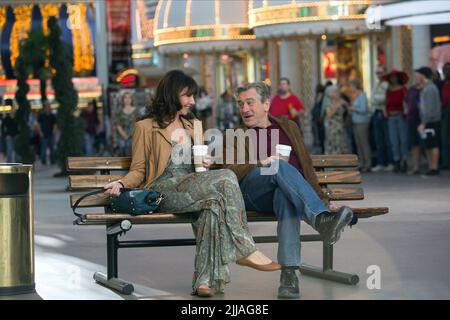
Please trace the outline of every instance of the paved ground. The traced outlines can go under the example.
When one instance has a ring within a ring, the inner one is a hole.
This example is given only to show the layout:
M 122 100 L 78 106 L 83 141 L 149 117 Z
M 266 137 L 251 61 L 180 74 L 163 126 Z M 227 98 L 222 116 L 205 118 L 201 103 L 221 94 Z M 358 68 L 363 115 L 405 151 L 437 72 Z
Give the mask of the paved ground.
M 441 176 L 435 177 L 398 175 L 385 173 L 370 173 L 363 176 L 366 195 L 365 206 L 387 206 L 391 209 L 388 215 L 360 221 L 357 226 L 345 231 L 341 239 L 335 246 L 335 270 L 359 274 L 360 282 L 356 287 L 303 276 L 300 277 L 302 299 L 450 299 L 450 171 L 445 171 Z M 122 296 L 93 282 L 92 276 L 95 271 L 105 271 L 106 257 L 104 228 L 100 226 L 72 226 L 73 217 L 68 204 L 69 192 L 65 191 L 67 184 L 67 178 L 52 178 L 57 169 L 37 166 L 34 185 L 35 197 L 36 294 L 2 298 L 14 299 L 197 299 L 190 295 L 194 247 L 174 247 L 119 250 L 119 276 L 135 284 L 136 292 L 133 296 Z M 228 286 L 224 295 L 216 296 L 215 299 L 275 299 L 280 272 L 266 273 L 231 265 L 232 283 Z M 127 234 L 126 239 L 174 237 L 192 237 L 190 225 L 136 226 Z M 321 261 L 320 244 L 306 242 L 301 249 L 304 263 L 319 265 Z M 366 285 L 370 275 L 367 271 L 370 266 L 379 266 L 381 273 L 381 289 L 371 289 Z M 275 223 L 255 223 L 250 226 L 254 235 L 273 234 L 275 230 Z M 260 244 L 260 249 L 276 260 L 276 244 Z M 302 234 L 312 230 L 307 226 L 302 224 Z

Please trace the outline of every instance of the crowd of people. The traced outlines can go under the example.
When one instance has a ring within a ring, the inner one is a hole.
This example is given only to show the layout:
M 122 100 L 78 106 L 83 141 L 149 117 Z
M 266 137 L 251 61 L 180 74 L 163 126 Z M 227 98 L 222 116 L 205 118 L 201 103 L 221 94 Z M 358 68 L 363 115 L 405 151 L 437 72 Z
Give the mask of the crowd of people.
M 46 100 L 41 111 L 32 111 L 28 120 L 28 125 L 30 129 L 30 144 L 33 151 L 42 164 L 54 164 L 56 159 L 55 156 L 55 144 L 58 136 L 58 132 L 56 122 L 56 116 L 52 111 L 49 104 Z M 22 161 L 21 160 L 15 149 L 15 140 L 19 132 L 18 123 L 16 117 L 16 109 L 14 105 L 13 100 L 7 99 L 4 104 L 10 108 L 10 112 L 0 116 L 1 130 L 1 138 L 0 149 L 4 154 L 6 162 L 11 163 Z
M 60 133 L 57 123 L 57 109 L 53 109 L 49 101 L 46 100 L 42 102 L 42 108 L 39 110 L 32 110 L 28 118 L 27 124 L 30 130 L 30 146 L 35 155 L 35 158 L 43 165 L 52 165 L 56 163 L 57 144 L 59 139 Z M 84 139 L 82 149 L 83 155 L 92 156 L 101 153 L 106 147 L 106 136 L 98 114 L 95 100 L 88 102 L 87 107 L 82 109 L 78 116 L 84 121 Z M 4 155 L 4 160 L 8 163 L 21 162 L 20 157 L 15 148 L 15 139 L 19 133 L 18 122 L 16 117 L 17 107 L 11 99 L 7 99 L 4 106 L 8 106 L 10 110 L 4 114 L 0 114 L 1 137 L 0 150 Z
M 362 172 L 390 171 L 413 174 L 419 174 L 421 157 L 424 153 L 428 166 L 427 175 L 438 175 L 440 169 L 448 169 L 450 164 L 449 156 L 450 144 L 450 106 L 449 102 L 450 90 L 450 62 L 443 66 L 443 80 L 427 66 L 415 69 L 413 83 L 408 89 L 408 76 L 405 72 L 393 69 L 389 73 L 380 67 L 376 70 L 377 80 L 370 97 L 366 96 L 358 79 L 354 79 L 345 87 L 336 86 L 330 82 L 317 86 L 315 103 L 312 109 L 312 116 L 315 152 L 329 154 L 357 153 L 360 160 L 360 168 Z
M 140 113 L 140 109 L 133 104 L 133 95 L 127 92 L 122 95 L 121 108 L 111 119 L 111 125 L 114 138 L 108 141 L 103 117 L 99 112 L 96 99 L 89 101 L 86 106 L 79 111 L 78 116 L 82 121 L 84 125 L 83 141 L 81 153 L 86 156 L 108 155 L 127 156 L 131 156 L 131 141 L 134 128 L 134 124 L 139 117 Z M 57 109 L 52 109 L 49 101 L 43 101 L 41 110 L 32 110 L 28 122 L 31 135 L 30 140 L 30 144 L 34 153 L 39 162 L 43 165 L 54 165 L 56 160 L 55 155 L 60 131 L 57 124 Z M 15 106 L 13 100 L 7 99 L 5 104 L 10 110 L 4 114 L 0 114 L 1 139 L 0 150 L 4 155 L 5 161 L 9 163 L 20 162 L 21 160 L 15 149 L 15 139 L 19 133 L 18 128 L 18 123 L 16 117 L 17 106 Z
M 394 69 L 388 72 L 379 66 L 376 71 L 376 81 L 368 98 L 359 79 L 352 79 L 344 87 L 329 81 L 323 85 L 319 84 L 316 89 L 314 105 L 310 107 L 312 130 L 314 141 L 311 152 L 321 154 L 336 154 L 357 153 L 360 160 L 360 171 L 365 172 L 374 172 L 383 171 L 419 174 L 422 154 L 426 158 L 428 165 L 427 175 L 438 175 L 440 169 L 450 168 L 450 62 L 443 66 L 444 79 L 439 79 L 439 74 L 426 66 L 415 70 L 412 85 L 408 88 L 408 76 L 405 72 Z M 99 115 L 95 99 L 89 102 L 86 108 L 82 109 L 79 116 L 85 123 L 83 154 L 89 156 L 107 154 L 125 156 L 131 156 L 132 136 L 135 122 L 145 113 L 146 106 L 135 106 L 132 92 L 126 92 L 121 95 L 120 110 L 111 116 L 111 130 L 114 138 L 108 141 L 103 119 Z M 203 121 L 203 127 L 208 128 L 208 119 L 214 115 L 216 128 L 221 130 L 237 128 L 243 124 L 238 110 L 236 97 L 230 89 L 225 90 L 220 96 L 217 102 L 208 93 L 204 87 L 200 87 L 196 97 L 196 102 L 193 111 L 197 118 Z M 55 162 L 55 147 L 58 137 L 55 110 L 51 110 L 49 102 L 44 102 L 42 110 L 32 112 L 29 123 L 32 134 L 31 143 L 38 159 L 44 164 Z M 299 98 L 291 91 L 289 79 L 284 77 L 279 79 L 277 91 L 270 98 L 270 114 L 275 117 L 285 116 L 294 121 L 302 128 L 306 109 Z M 12 111 L 1 116 L 1 137 L 0 150 L 4 153 L 7 162 L 18 161 L 14 148 L 14 139 L 18 132 L 13 102 L 9 100 L 4 103 L 12 107 Z
M 343 206 L 333 215 L 327 206 L 329 199 L 320 186 L 313 168 L 310 153 L 304 142 L 301 119 L 306 110 L 298 97 L 291 92 L 289 79 L 281 78 L 276 94 L 272 96 L 269 84 L 258 82 L 241 85 L 234 92 L 224 91 L 217 107 L 217 126 L 221 129 L 234 129 L 238 127 L 255 133 L 252 141 L 245 139 L 245 163 L 240 163 L 237 158 L 229 162 L 219 162 L 211 156 L 204 156 L 202 164 L 207 170 L 199 175 L 192 163 L 179 163 L 172 158 L 173 149 L 194 142 L 194 111 L 200 120 L 210 117 L 213 109 L 213 98 L 190 77 L 181 71 L 175 70 L 167 73 L 159 83 L 154 97 L 142 114 L 142 106 L 136 106 L 130 93 L 122 94 L 121 109 L 114 115 L 113 128 L 116 135 L 114 152 L 121 156 L 132 156 L 131 168 L 125 176 L 104 186 L 105 192 L 111 196 L 118 196 L 123 188 L 152 188 L 170 196 L 161 203 L 161 211 L 182 213 L 199 212 L 199 217 L 192 226 L 197 240 L 191 293 L 205 298 L 223 292 L 230 279 L 229 264 L 234 263 L 262 271 L 281 271 L 278 298 L 298 298 L 300 294 L 297 271 L 301 263 L 300 220 L 304 221 L 320 233 L 325 243 L 332 245 L 337 242 L 343 229 L 358 222 L 351 208 Z M 444 66 L 445 79 L 437 82 L 431 68 L 423 67 L 415 70 L 413 86 L 406 88 L 408 77 L 403 71 L 393 70 L 387 73 L 381 67 L 377 71 L 378 81 L 370 98 L 366 96 L 359 79 L 354 79 L 344 87 L 328 83 L 317 88 L 315 104 L 311 109 L 316 143 L 325 154 L 358 153 L 361 171 L 365 172 L 381 170 L 407 172 L 410 151 L 412 173 L 419 173 L 421 150 L 425 150 L 430 175 L 438 174 L 440 168 L 448 168 L 450 75 L 450 63 Z M 36 143 L 36 152 L 43 164 L 55 162 L 55 143 L 58 135 L 57 120 L 48 103 L 44 103 L 43 109 L 39 113 L 33 112 L 28 121 L 33 134 L 30 143 Z M 273 261 L 258 249 L 248 228 L 245 210 L 272 211 L 277 218 L 278 250 L 277 261 Z M 104 126 L 98 116 L 95 102 L 91 102 L 78 116 L 85 122 L 83 152 L 87 155 L 96 155 Z M 2 118 L 1 130 L 8 161 L 14 162 L 14 140 L 18 130 L 13 111 Z M 290 156 L 284 159 L 274 151 L 274 143 L 292 147 Z M 249 143 L 259 146 L 263 145 L 269 153 L 256 153 L 256 159 L 249 152 Z M 222 146 L 225 155 L 230 147 L 237 156 L 237 144 L 230 146 L 226 138 Z M 275 164 L 277 169 L 271 174 L 264 174 L 263 170 Z

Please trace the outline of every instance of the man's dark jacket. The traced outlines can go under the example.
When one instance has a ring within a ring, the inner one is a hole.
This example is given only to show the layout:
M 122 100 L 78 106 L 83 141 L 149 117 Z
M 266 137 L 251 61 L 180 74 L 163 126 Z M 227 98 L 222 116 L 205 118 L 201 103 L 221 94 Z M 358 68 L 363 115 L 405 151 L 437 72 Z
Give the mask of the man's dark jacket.
M 309 183 L 317 194 L 325 203 L 329 203 L 329 198 L 322 190 L 320 186 L 316 175 L 314 169 L 310 155 L 303 141 L 303 137 L 296 123 L 290 120 L 286 117 L 277 118 L 269 116 L 270 121 L 277 123 L 280 128 L 284 131 L 291 143 L 293 149 L 298 158 L 300 166 L 300 170 L 304 177 Z M 246 163 L 242 164 L 236 164 L 237 160 L 237 143 L 234 144 L 234 153 L 235 161 L 233 164 L 225 163 L 219 167 L 232 170 L 236 175 L 240 183 L 249 172 L 257 167 L 261 166 L 261 163 L 253 164 L 247 163 L 249 160 L 249 139 L 246 139 L 245 150 L 245 155 Z M 226 144 L 226 140 L 224 137 L 224 163 L 227 148 Z M 243 131 L 247 130 L 247 128 L 242 127 Z M 219 166 L 215 165 L 211 168 L 216 168 Z

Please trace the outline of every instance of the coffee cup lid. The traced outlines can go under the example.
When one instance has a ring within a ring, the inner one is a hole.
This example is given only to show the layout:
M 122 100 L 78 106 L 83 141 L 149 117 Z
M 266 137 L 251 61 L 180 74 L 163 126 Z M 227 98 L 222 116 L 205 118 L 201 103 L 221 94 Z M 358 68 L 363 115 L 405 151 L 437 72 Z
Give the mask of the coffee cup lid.
M 291 151 L 292 149 L 292 147 L 288 145 L 278 144 L 276 145 L 276 149 L 285 150 L 287 150 Z
M 201 150 L 206 149 L 209 147 L 206 145 L 193 145 L 193 147 L 191 148 Z

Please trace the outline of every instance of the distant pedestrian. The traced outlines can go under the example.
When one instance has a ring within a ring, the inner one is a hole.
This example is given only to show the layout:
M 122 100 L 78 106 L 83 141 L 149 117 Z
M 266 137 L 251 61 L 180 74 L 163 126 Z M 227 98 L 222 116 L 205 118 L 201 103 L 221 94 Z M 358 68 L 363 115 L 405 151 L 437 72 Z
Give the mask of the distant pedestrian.
M 239 124 L 239 119 L 240 119 L 235 100 L 233 96 L 229 90 L 224 91 L 221 96 L 221 100 L 217 107 L 217 125 L 220 130 L 223 130 L 232 128 L 236 128 Z
M 84 144 L 83 146 L 85 156 L 92 156 L 96 154 L 94 146 L 96 139 L 100 123 L 98 118 L 95 101 L 90 101 L 87 107 L 81 111 L 80 116 L 85 122 Z
M 363 91 L 359 79 L 355 79 L 351 81 L 350 80 L 349 89 L 351 100 L 351 106 L 347 109 L 351 112 L 353 130 L 357 151 L 360 162 L 360 168 L 361 172 L 371 172 L 372 162 L 371 149 L 369 141 L 369 128 L 370 120 L 367 97 Z
M 438 87 L 432 81 L 433 72 L 429 67 L 421 67 L 415 71 L 419 78 L 421 90 L 419 107 L 420 111 L 421 123 L 418 128 L 418 131 L 422 138 L 423 147 L 426 151 L 427 158 L 429 169 L 427 175 L 439 175 L 439 151 L 441 136 L 441 105 Z
M 28 123 L 31 133 L 30 144 L 32 145 L 33 149 L 34 152 L 37 157 L 40 157 L 40 154 L 41 134 L 39 125 L 38 120 L 39 113 L 36 111 L 32 111 L 30 114 Z
M 14 142 L 16 135 L 19 133 L 17 120 L 15 118 L 15 113 L 16 111 L 13 104 L 12 100 L 9 99 L 5 101 L 5 105 L 11 106 L 11 112 L 6 114 L 5 118 L 3 119 L 1 127 L 2 135 L 5 140 L 5 150 L 7 161 L 8 163 L 12 163 L 16 161 L 16 154 L 14 148 L 15 143 Z
M 314 143 L 315 153 L 320 154 L 324 152 L 325 131 L 324 124 L 324 113 L 322 112 L 322 108 L 323 102 L 326 98 L 325 96 L 325 92 L 328 87 L 332 85 L 332 81 L 327 81 L 325 86 L 318 84 L 316 88 L 314 103 L 312 110 L 312 117 L 313 129 Z
M 406 110 L 406 118 L 408 129 L 408 143 L 411 153 L 412 167 L 408 174 L 419 174 L 420 172 L 421 143 L 421 139 L 418 132 L 418 128 L 421 122 L 420 117 L 419 105 L 420 101 L 420 78 L 416 72 L 414 75 L 414 83 L 408 90 L 405 98 Z
M 208 128 L 208 121 L 209 117 L 211 117 L 213 113 L 213 109 L 214 101 L 213 97 L 209 95 L 205 87 L 200 87 L 199 90 L 195 107 L 193 111 L 197 118 L 202 121 L 202 124 L 203 128 Z
M 450 62 L 448 62 L 443 66 L 444 80 L 440 83 L 441 95 L 442 116 L 441 125 L 441 169 L 450 169 Z
M 55 139 L 56 123 L 57 121 L 55 115 L 51 113 L 50 105 L 46 100 L 43 104 L 43 108 L 41 112 L 38 117 L 38 121 L 41 139 L 40 137 L 41 144 L 40 151 L 41 164 L 46 165 L 47 163 L 47 150 L 49 150 L 50 163 L 53 164 L 55 163 L 55 156 L 54 152 L 55 148 Z
M 345 110 L 344 101 L 340 98 L 339 89 L 335 86 L 331 86 L 329 91 L 330 98 L 329 100 L 330 102 L 328 106 L 326 106 L 326 110 L 324 122 L 325 132 L 325 154 L 343 154 L 348 153 L 346 137 L 346 133 L 344 125 L 344 116 Z
M 344 93 L 341 87 L 339 87 L 340 93 L 340 97 L 343 101 L 343 105 L 345 106 L 344 119 L 344 125 L 346 132 L 347 149 L 351 155 L 357 153 L 356 149 L 356 145 L 354 137 L 354 133 L 353 126 L 351 110 L 350 109 L 352 100 L 349 95 L 349 89 L 348 85 Z M 328 98 L 324 98 L 324 104 L 327 99 Z M 327 92 L 329 88 L 327 88 L 326 91 Z M 328 94 L 324 95 L 328 97 Z
M 117 132 L 118 136 L 117 143 L 118 152 L 119 156 L 131 156 L 132 140 L 132 136 L 134 129 L 135 123 L 139 115 L 139 109 L 134 105 L 133 100 L 131 93 L 125 93 L 122 98 L 122 108 L 115 118 L 115 128 Z
M 386 94 L 388 87 L 388 83 L 382 80 L 382 76 L 385 74 L 383 67 L 378 67 L 376 72 L 377 80 L 372 92 L 372 95 L 370 101 L 370 108 L 373 112 L 372 119 L 373 130 L 376 150 L 377 165 L 371 169 L 375 172 L 382 171 L 393 171 L 394 168 L 390 143 L 388 125 L 388 120 L 386 116 Z
M 389 82 L 389 86 L 386 95 L 386 115 L 388 119 L 388 127 L 392 153 L 395 168 L 394 169 L 395 172 L 407 172 L 408 147 L 407 134 L 407 126 L 405 118 L 404 102 L 407 90 L 406 85 L 408 81 L 408 77 L 406 73 L 398 70 L 393 69 L 382 77 L 383 80 Z
M 284 77 L 280 79 L 279 86 L 277 94 L 272 98 L 270 106 L 270 114 L 275 117 L 287 116 L 288 118 L 293 120 L 298 124 L 300 116 L 304 113 L 305 109 L 300 100 L 296 95 L 291 92 L 290 85 L 290 80 Z

